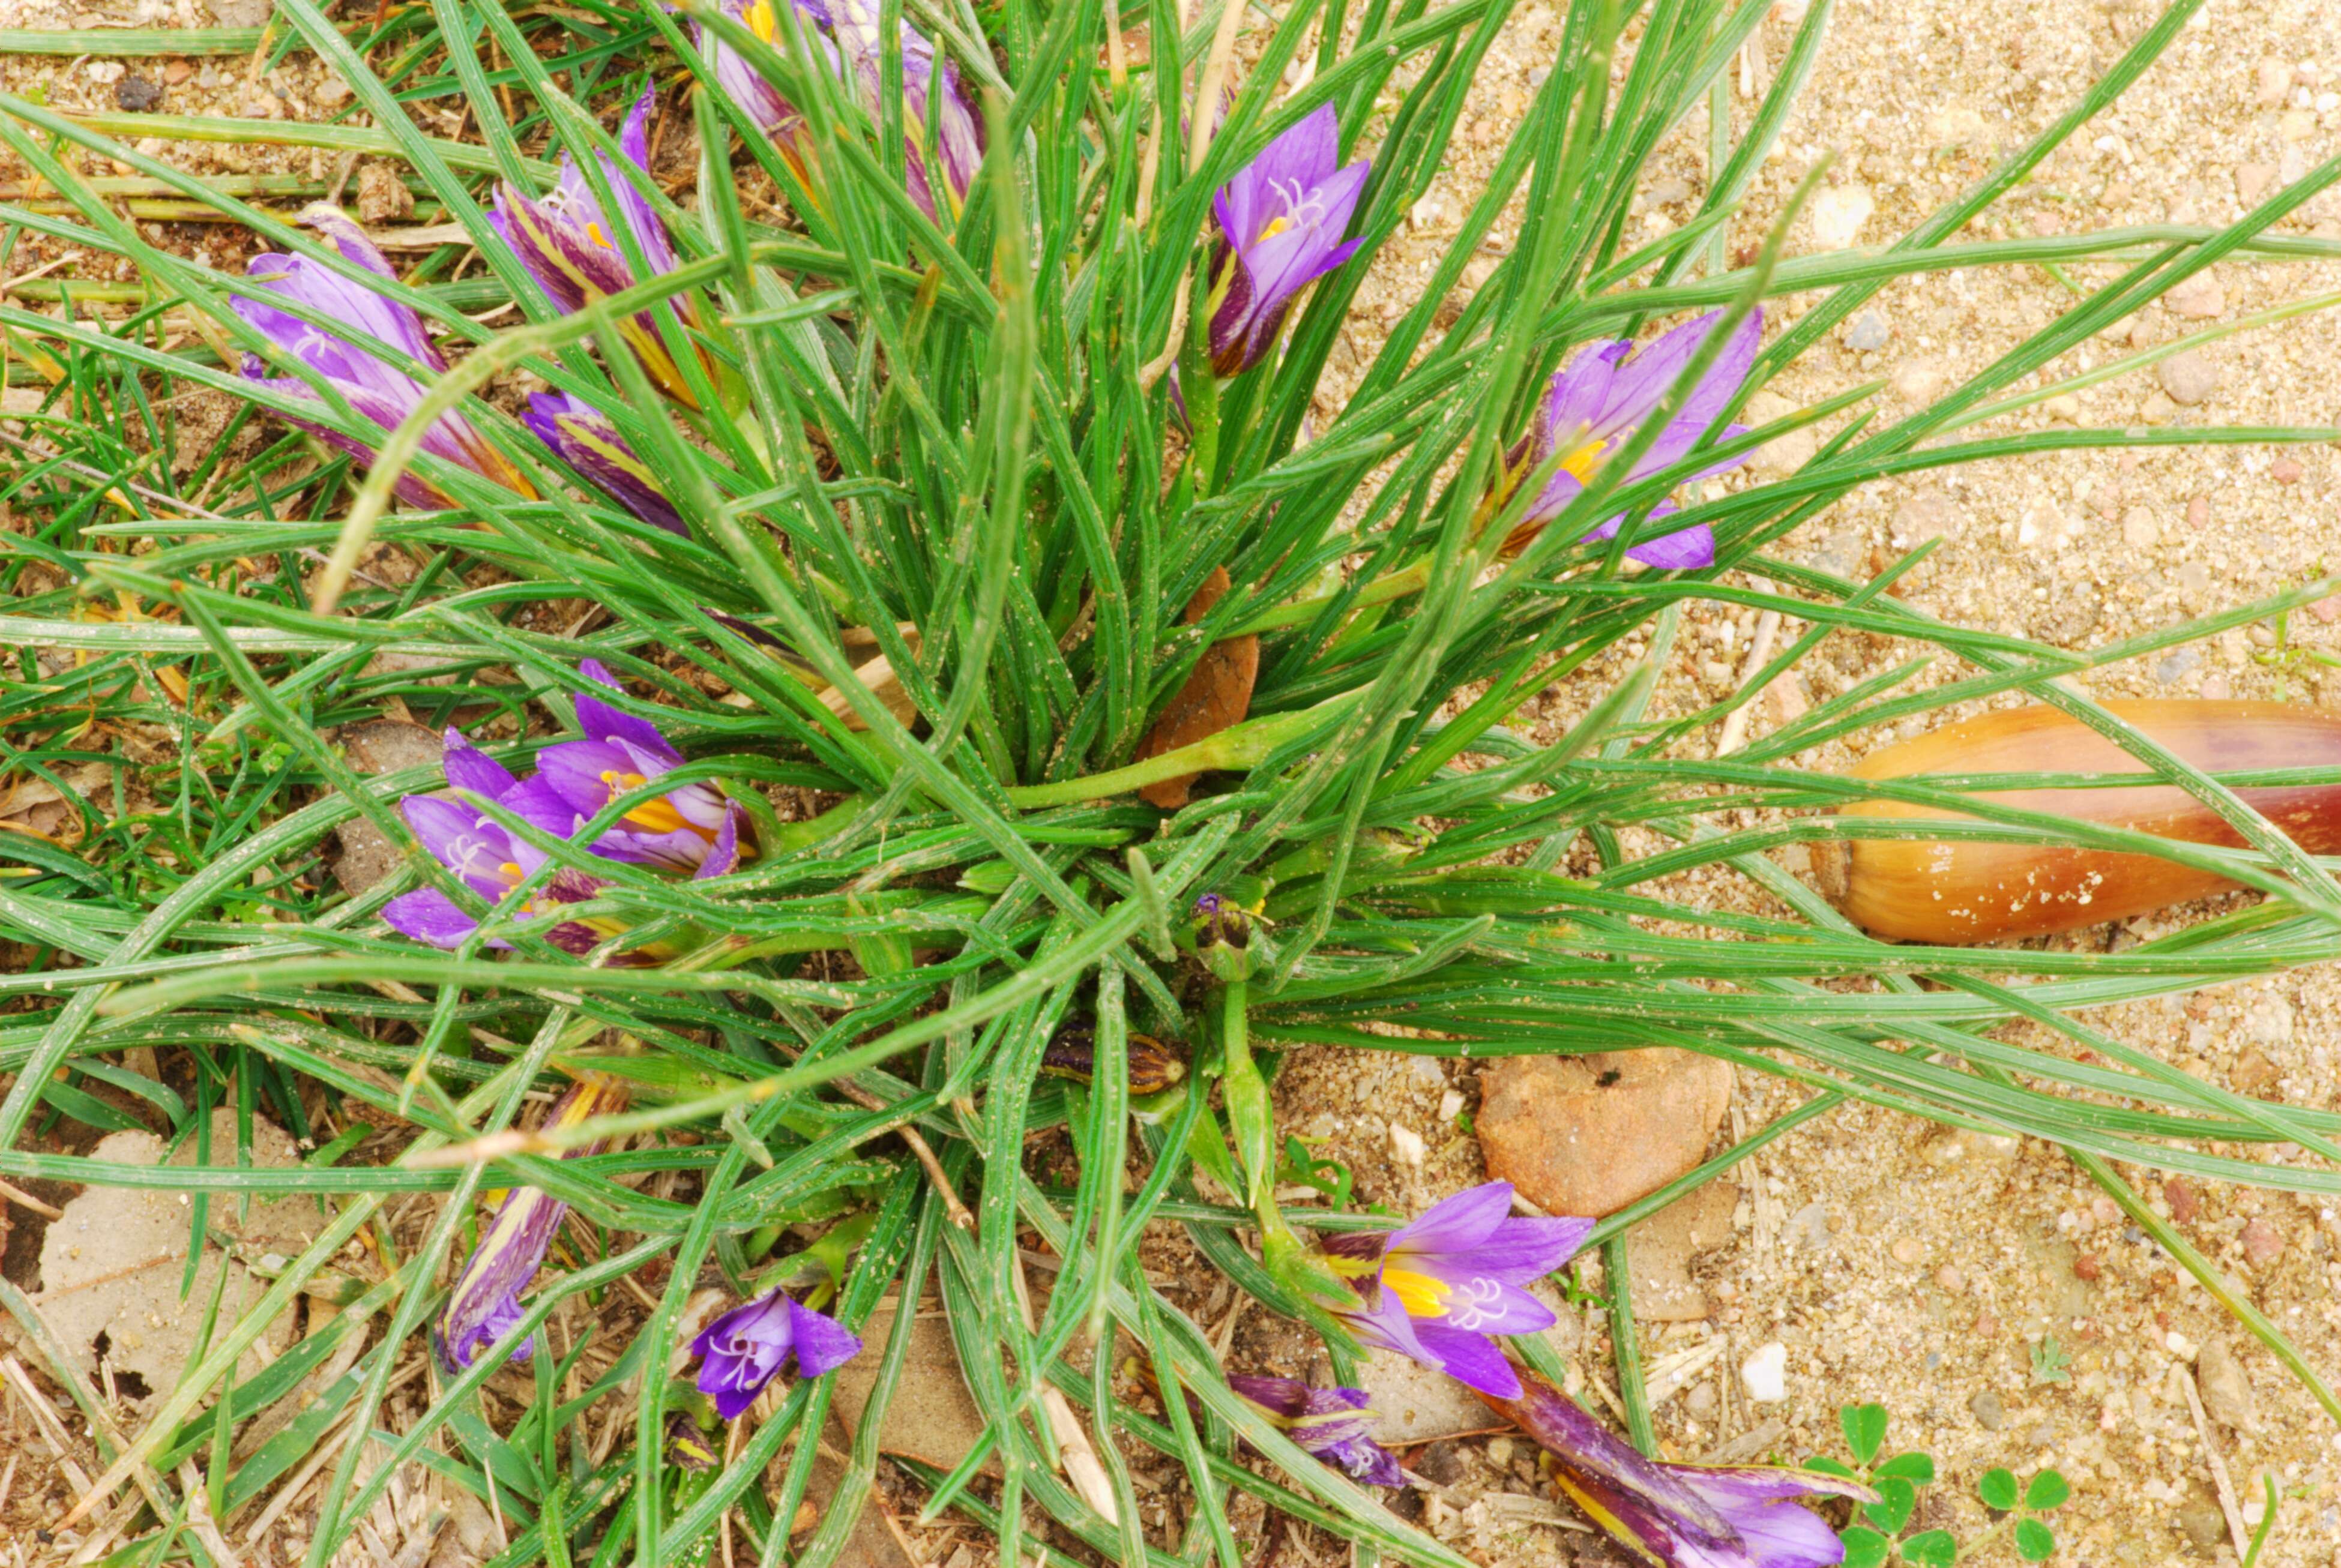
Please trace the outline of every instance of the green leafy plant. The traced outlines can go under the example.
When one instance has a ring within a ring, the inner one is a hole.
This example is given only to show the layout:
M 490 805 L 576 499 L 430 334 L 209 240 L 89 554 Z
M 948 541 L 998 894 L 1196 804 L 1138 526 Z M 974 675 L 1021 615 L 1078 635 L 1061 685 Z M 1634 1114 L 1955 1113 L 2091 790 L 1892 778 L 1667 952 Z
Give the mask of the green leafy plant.
M 0 210 L 0 274 L 28 235 L 97 258 L 0 300 L 10 386 L 40 438 L 6 446 L 4 763 L 56 793 L 55 831 L 0 834 L 0 1177 L 188 1193 L 190 1277 L 217 1244 L 206 1220 L 245 1200 L 299 1196 L 321 1206 L 316 1237 L 230 1313 L 69 1512 L 115 1530 L 123 1561 L 206 1561 L 192 1519 L 233 1532 L 300 1487 L 308 1562 L 365 1550 L 362 1530 L 401 1476 L 463 1488 L 503 1521 L 503 1565 L 704 1560 L 719 1541 L 819 1568 L 845 1552 L 881 1473 L 878 1431 L 931 1296 L 987 1437 L 945 1471 L 904 1463 L 929 1516 L 970 1521 L 1003 1563 L 1067 1542 L 1118 1562 L 1248 1562 L 1238 1491 L 1375 1558 L 1461 1568 L 1454 1552 L 1311 1456 L 1230 1388 L 1194 1301 L 1141 1265 L 1161 1239 L 1270 1308 L 1312 1323 L 1316 1257 L 1294 1226 L 1329 1216 L 1213 1201 L 1273 1175 L 1280 1143 L 1260 1054 L 1307 1047 L 1499 1057 L 1679 1047 L 1815 1091 L 1701 1171 L 1607 1218 L 1593 1243 L 1849 1100 L 2061 1149 L 2336 1412 L 2341 1403 L 2276 1325 L 2136 1195 L 2117 1162 L 2330 1196 L 2341 1116 L 2260 1105 L 2083 1021 L 2095 1007 L 2330 959 L 2341 897 L 2331 873 L 2233 795 L 2250 776 L 2139 750 L 2137 773 L 2230 810 L 2243 849 L 2201 847 L 2046 819 L 1982 797 L 2040 776 L 1895 787 L 1896 798 L 1967 819 L 1929 833 L 2160 854 L 2272 896 L 2259 907 L 2123 952 L 1905 948 L 1866 937 L 1771 856 L 1836 834 L 1828 811 L 1877 794 L 1799 759 L 2020 691 L 2138 746 L 2067 678 L 2259 620 L 2330 594 L 2329 581 L 2087 650 L 1941 623 L 1886 591 L 1914 555 L 1858 580 L 1806 564 L 1782 544 L 1839 499 L 1884 480 L 2072 450 L 2330 441 L 2331 427 L 2034 429 L 2010 418 L 2110 372 L 2080 360 L 2116 324 L 2213 266 L 2341 254 L 2341 244 L 2275 231 L 2341 174 L 2341 161 L 2271 192 L 2236 223 L 2007 240 L 1970 227 L 2146 73 L 2201 7 L 2177 0 L 2040 133 L 1888 249 L 1786 253 L 1798 197 L 1749 211 L 1829 24 L 1816 0 L 1752 110 L 1726 76 L 1766 7 L 1576 4 L 1558 22 L 1548 75 L 1471 200 L 1448 251 L 1346 377 L 1340 407 L 1320 397 L 1371 257 L 1426 197 L 1512 3 L 880 5 L 873 89 L 833 74 L 800 20 L 615 3 L 437 1 L 337 17 L 293 0 L 203 46 L 264 68 L 300 50 L 350 90 L 334 124 L 61 112 L 0 98 L 0 139 L 41 200 Z M 1896 279 L 1931 270 L 2062 267 L 2078 292 L 2056 319 L 1930 405 L 1888 415 L 1858 385 L 1743 434 L 1728 421 L 1775 373 Z M 1329 112 L 1340 158 L 1370 162 L 1346 235 L 1363 255 L 1293 299 L 1260 359 L 1230 371 L 1212 335 L 1231 290 L 1216 196 L 1279 137 Z M 403 803 L 451 789 L 443 762 L 361 763 L 372 726 L 453 729 L 500 769 L 577 743 L 581 698 L 656 719 L 677 759 L 656 779 L 611 766 L 608 799 L 558 830 L 466 797 L 512 857 L 473 867 L 417 839 Z M 745 1297 L 778 1271 L 865 1335 L 868 1414 L 802 1542 L 834 1379 L 780 1384 L 713 1443 L 694 1388 L 667 1370 L 702 1290 Z M 566 156 L 600 211 L 651 213 L 672 264 L 571 310 L 553 298 L 493 218 L 500 184 L 541 198 Z M 1655 414 L 1614 451 L 1521 455 L 1555 372 L 1716 312 Z M 476 1237 L 487 1193 L 558 1201 L 493 1339 L 536 1349 L 407 1379 Z M 320 312 L 306 359 L 248 313 L 266 280 L 156 240 L 189 212 L 243 228 L 291 271 L 397 305 L 428 357 Z M 287 218 L 339 162 L 383 164 L 419 220 L 393 279 Z M 740 861 L 707 878 L 598 851 L 640 814 L 702 786 L 744 819 Z M 1689 618 L 1776 612 L 1803 628 L 1710 702 L 1653 700 Z M 1718 741 L 1779 676 L 1855 636 L 1893 641 L 1905 660 L 1732 749 Z M 514 416 L 521 398 L 589 404 L 640 463 L 676 525 L 648 520 L 583 460 Z M 947 177 L 908 84 L 919 49 L 960 73 L 981 156 Z M 1710 174 L 1671 229 L 1630 223 L 1656 148 L 1705 117 Z M 316 174 L 201 179 L 142 149 L 147 138 L 236 140 L 315 154 Z M 153 1171 L 59 1150 L 60 1122 L 152 1126 L 197 1152 Z M 1200 671 L 1251 664 L 1242 698 L 1180 745 L 1149 745 Z M 1874 1463 L 1881 1420 L 1847 1438 L 1883 1499 L 1857 1529 L 1907 1523 L 1921 1455 Z M 686 151 L 645 171 L 612 132 L 652 85 Z M 1816 453 L 1795 475 L 1695 482 L 1716 461 L 1809 430 Z M 344 350 L 412 384 L 385 418 L 325 383 Z M 264 1370 L 241 1375 L 271 1325 L 307 1295 L 341 1310 Z M 402 935 L 393 900 L 435 893 L 472 924 L 445 948 Z M 570 1126 L 539 1125 L 565 1082 L 623 1085 L 629 1106 Z M 1701 449 L 1638 470 L 1695 393 L 1720 387 Z M 1730 333 L 1798 298 L 1740 381 L 1709 382 Z M 1197 958 L 1198 901 L 1248 910 L 1260 941 Z M 94 1413 L 88 1377 L 2 1290 L 47 1372 Z M 296 1168 L 253 1157 L 256 1117 L 335 1156 Z M 1156 1465 L 1190 1514 L 1153 1532 L 1131 1467 Z M 1676 878 L 1728 876 L 1765 895 L 1763 913 L 1722 910 Z M 1636 570 L 1629 556 L 1708 530 L 1713 563 Z M 1614 1343 L 1633 1359 L 1627 1271 L 1607 1275 Z M 1141 1036 L 1186 1077 L 1132 1093 Z M 1543 486 L 1578 461 L 1579 488 L 1523 535 Z M 1084 1030 L 1078 1082 L 1046 1076 L 1057 1043 Z M 225 399 L 217 434 L 178 422 L 184 407 Z M 1949 1562 L 1939 1533 L 1901 1541 L 1909 1563 Z M 1619 1385 L 1647 1444 L 1639 1363 Z
M 1972 1560 L 2002 1533 L 2012 1533 L 2014 1549 L 2025 1563 L 2045 1562 L 2057 1549 L 2053 1533 L 2038 1515 L 2059 1508 L 2070 1498 L 2070 1484 L 2055 1469 L 2043 1469 L 2020 1486 L 2012 1471 L 1995 1467 L 1977 1479 L 1977 1496 L 1999 1519 L 1987 1532 L 1962 1545 L 1950 1531 L 1938 1528 L 1906 1534 L 1922 1489 L 1937 1481 L 1936 1464 L 1928 1454 L 1910 1450 L 1879 1460 L 1890 1420 L 1883 1404 L 1869 1404 L 1841 1406 L 1838 1422 L 1853 1463 L 1816 1455 L 1806 1466 L 1864 1482 L 1879 1494 L 1878 1502 L 1859 1504 L 1856 1520 L 1839 1531 L 1848 1568 L 1878 1568 L 1896 1557 L 1916 1568 L 1947 1568 L 1964 1558 Z

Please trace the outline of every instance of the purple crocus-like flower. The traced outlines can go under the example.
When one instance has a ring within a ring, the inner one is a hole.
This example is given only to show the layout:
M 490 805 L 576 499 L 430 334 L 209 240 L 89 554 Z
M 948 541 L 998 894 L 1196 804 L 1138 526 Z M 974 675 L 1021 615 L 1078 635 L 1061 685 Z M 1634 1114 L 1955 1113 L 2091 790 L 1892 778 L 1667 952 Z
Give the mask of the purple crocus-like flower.
M 1230 1389 L 1285 1432 L 1305 1451 L 1352 1477 L 1370 1484 L 1395 1487 L 1407 1484 L 1396 1457 L 1368 1436 L 1375 1417 L 1366 1393 L 1342 1387 L 1314 1389 L 1296 1380 L 1276 1376 L 1231 1374 L 1226 1379 Z
M 1383 1236 L 1369 1233 L 1336 1234 L 1324 1239 L 1331 1268 L 1354 1279 L 1359 1299 L 1333 1306 L 1333 1312 L 1362 1343 L 1400 1352 L 1487 1394 L 1514 1398 L 1520 1389 L 1517 1376 L 1490 1335 L 1536 1332 L 1556 1322 L 1554 1314 L 1521 1286 L 1557 1269 L 1580 1246 L 1593 1222 L 1586 1218 L 1512 1218 L 1510 1184 L 1493 1181 L 1446 1199 L 1407 1226 Z
M 468 801 L 443 795 L 408 796 L 401 804 L 402 813 L 429 852 L 490 905 L 496 906 L 543 865 L 547 855 Z M 547 833 L 566 838 L 581 822 L 576 811 L 533 779 L 525 783 L 450 729 L 444 763 L 453 788 L 492 802 Z M 544 938 L 563 951 L 583 955 L 625 928 L 606 918 L 561 918 L 563 908 L 592 899 L 609 885 L 608 880 L 572 867 L 561 867 L 519 908 L 504 911 L 522 920 L 553 916 Z M 471 938 L 481 922 L 437 888 L 426 888 L 397 896 L 383 908 L 384 920 L 402 934 L 443 948 L 456 948 Z M 726 802 L 719 825 L 692 868 L 697 879 L 724 875 L 737 867 L 740 856 L 738 809 Z M 648 854 L 617 854 L 611 858 L 650 859 Z M 503 938 L 490 938 L 491 948 L 509 948 Z
M 534 1275 L 568 1206 L 535 1187 L 522 1186 L 510 1188 L 464 1265 L 430 1335 L 438 1365 L 451 1376 L 459 1374 L 522 1320 L 519 1293 Z M 610 1080 L 592 1077 L 572 1084 L 543 1123 L 545 1128 L 573 1126 L 591 1117 L 623 1108 L 624 1090 Z M 515 1346 L 511 1360 L 524 1362 L 533 1355 L 533 1338 Z M 564 1152 L 564 1158 L 593 1154 L 602 1146 L 596 1142 Z
M 1214 370 L 1220 377 L 1231 376 L 1260 362 L 1273 347 L 1293 299 L 1310 283 L 1350 260 L 1362 242 L 1342 240 L 1370 169 L 1367 160 L 1337 168 L 1339 124 L 1335 109 L 1328 103 L 1277 138 L 1216 194 L 1213 206 L 1221 230 L 1211 307 L 1210 342 Z
M 689 531 L 649 468 L 620 435 L 613 422 L 583 399 L 563 392 L 533 393 L 522 422 L 573 469 L 605 491 L 642 521 L 680 536 Z
M 902 114 L 907 193 L 931 220 L 945 208 L 956 216 L 981 166 L 984 142 L 982 124 L 957 67 L 905 22 L 898 30 L 902 64 Z M 822 50 L 832 70 L 874 121 L 880 117 L 883 62 L 877 8 L 862 0 L 781 0 L 795 6 L 807 37 Z M 733 50 L 717 41 L 713 51 L 718 84 L 770 135 L 808 191 L 813 189 L 808 125 L 800 111 Z M 722 0 L 723 10 L 765 43 L 785 50 L 789 43 L 775 0 Z M 932 116 L 937 168 L 930 169 L 927 149 L 929 117 Z
M 782 1289 L 776 1289 L 717 1318 L 692 1342 L 692 1352 L 704 1358 L 695 1385 L 712 1399 L 722 1418 L 732 1421 L 744 1412 L 793 1355 L 800 1377 L 820 1376 L 849 1362 L 861 1350 L 862 1341 L 833 1320 L 796 1302 Z
M 664 224 L 613 159 L 601 158 L 603 179 L 616 205 L 615 224 L 576 164 L 564 154 L 555 189 L 543 199 L 529 199 L 507 183 L 498 185 L 490 216 L 492 224 L 556 308 L 571 313 L 643 283 L 618 240 L 615 229 L 622 224 L 652 276 L 672 271 L 679 261 Z M 697 403 L 662 334 L 662 323 L 688 321 L 689 313 L 668 302 L 633 314 L 619 324 L 620 332 L 656 384 L 687 407 Z M 646 174 L 649 163 L 645 124 L 655 93 L 646 90 L 623 124 L 619 143 L 626 158 Z
M 1655 414 L 1681 373 L 1719 323 L 1720 313 L 1711 313 L 1664 334 L 1638 352 L 1631 340 L 1616 341 L 1579 354 L 1554 375 L 1529 435 L 1512 451 L 1509 466 L 1513 484 L 1557 457 L 1560 463 L 1506 543 L 1505 553 L 1518 553 L 1584 489 L 1610 451 L 1629 441 Z M 1751 312 L 1725 343 L 1677 415 L 1635 463 L 1628 480 L 1639 479 L 1676 465 L 1695 450 L 1714 421 L 1747 379 L 1761 334 L 1761 312 Z M 1701 524 L 1637 543 L 1627 553 L 1646 565 L 1665 569 L 1699 569 L 1714 564 L 1712 531 Z M 1737 468 L 1749 453 L 1718 461 L 1690 477 L 1704 478 Z M 1623 518 L 1612 517 L 1584 536 L 1591 540 L 1615 536 Z M 1652 509 L 1654 518 L 1678 510 L 1668 501 Z M 1726 439 L 1745 433 L 1746 426 L 1733 424 L 1721 432 Z
M 246 323 L 335 390 L 353 410 L 387 432 L 396 428 L 418 407 L 426 391 L 423 381 L 322 325 L 313 324 L 267 302 L 279 296 L 388 346 L 434 377 L 448 368 L 415 310 L 393 297 L 344 278 L 308 257 L 270 252 L 252 258 L 247 270 L 259 293 L 237 295 L 232 306 Z M 525 496 L 535 493 L 525 479 L 461 413 L 451 411 L 434 420 L 423 437 L 422 451 L 481 474 Z M 316 203 L 299 217 L 344 259 L 393 283 L 397 277 L 378 248 L 338 208 Z M 281 395 L 324 409 L 326 402 L 305 381 L 269 376 L 260 357 L 246 355 L 242 373 Z M 413 506 L 445 509 L 455 503 L 430 481 L 411 471 L 397 477 L 394 493 Z M 291 422 L 370 467 L 376 457 L 376 447 L 309 420 L 294 418 Z
M 588 693 L 574 699 L 576 719 L 585 738 L 548 747 L 538 757 L 539 774 L 518 789 L 513 809 L 535 820 L 563 820 L 559 831 L 567 838 L 614 800 L 682 766 L 683 759 L 652 722 L 629 715 Z M 725 874 L 741 858 L 738 807 L 710 784 L 690 782 L 630 809 L 593 846 L 594 852 L 612 859 L 692 872 L 702 878 Z M 590 681 L 619 690 L 617 678 L 597 660 L 586 660 L 579 667 Z
M 1828 1523 L 1800 1504 L 1800 1498 L 1833 1496 L 1876 1502 L 1876 1494 L 1852 1480 L 1818 1472 L 1762 1467 L 1714 1467 L 1653 1462 L 1613 1434 L 1558 1390 L 1533 1374 L 1525 1374 L 1519 1394 L 1499 1398 L 1480 1391 L 1485 1404 L 1515 1422 L 1545 1449 L 1559 1487 L 1597 1525 L 1641 1561 L 1671 1568 L 1828 1568 L 1844 1561 L 1844 1545 Z

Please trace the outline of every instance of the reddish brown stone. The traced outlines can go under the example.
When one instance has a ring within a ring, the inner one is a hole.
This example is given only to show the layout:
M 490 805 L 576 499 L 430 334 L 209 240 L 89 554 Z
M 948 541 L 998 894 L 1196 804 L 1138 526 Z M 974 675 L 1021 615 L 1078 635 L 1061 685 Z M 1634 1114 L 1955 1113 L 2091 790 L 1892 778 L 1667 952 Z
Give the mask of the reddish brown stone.
M 2200 1213 L 2200 1200 L 2184 1178 L 2171 1177 L 2164 1183 L 2163 1194 L 2174 1219 L 2181 1223 L 2190 1223 Z
M 1684 1050 L 1655 1048 L 1573 1057 L 1508 1058 L 1483 1073 L 1483 1104 L 1477 1126 L 1490 1177 L 1509 1181 L 1527 1198 L 1549 1214 L 1599 1216 L 1613 1212 L 1687 1173 L 1702 1160 L 1729 1103 L 1734 1074 L 1728 1063 Z

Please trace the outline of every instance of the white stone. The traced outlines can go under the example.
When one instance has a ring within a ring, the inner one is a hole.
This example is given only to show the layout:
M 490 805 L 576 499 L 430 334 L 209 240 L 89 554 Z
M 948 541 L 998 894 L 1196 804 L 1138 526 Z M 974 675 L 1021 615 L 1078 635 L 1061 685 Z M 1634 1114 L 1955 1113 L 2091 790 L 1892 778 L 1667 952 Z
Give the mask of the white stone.
M 1823 249 L 1835 250 L 1851 245 L 1875 210 L 1875 201 L 1868 189 L 1859 184 L 1825 187 L 1813 197 L 1810 209 L 1815 240 Z
M 1787 1350 L 1785 1345 L 1776 1341 L 1761 1346 L 1746 1360 L 1741 1368 L 1742 1384 L 1750 1400 L 1758 1404 L 1779 1403 L 1787 1397 L 1786 1376 Z

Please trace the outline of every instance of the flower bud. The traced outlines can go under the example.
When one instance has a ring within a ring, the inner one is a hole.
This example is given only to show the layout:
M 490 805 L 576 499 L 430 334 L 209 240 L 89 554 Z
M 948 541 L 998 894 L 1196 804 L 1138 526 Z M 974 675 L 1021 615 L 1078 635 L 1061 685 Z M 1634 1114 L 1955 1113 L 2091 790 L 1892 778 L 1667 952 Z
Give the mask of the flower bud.
M 1125 1053 L 1129 1095 L 1142 1098 L 1173 1087 L 1184 1078 L 1186 1063 L 1169 1047 L 1151 1036 L 1134 1033 L 1128 1035 Z M 1096 1045 L 1093 1025 L 1083 1021 L 1061 1026 L 1043 1051 L 1042 1071 L 1085 1084 L 1094 1081 Z

